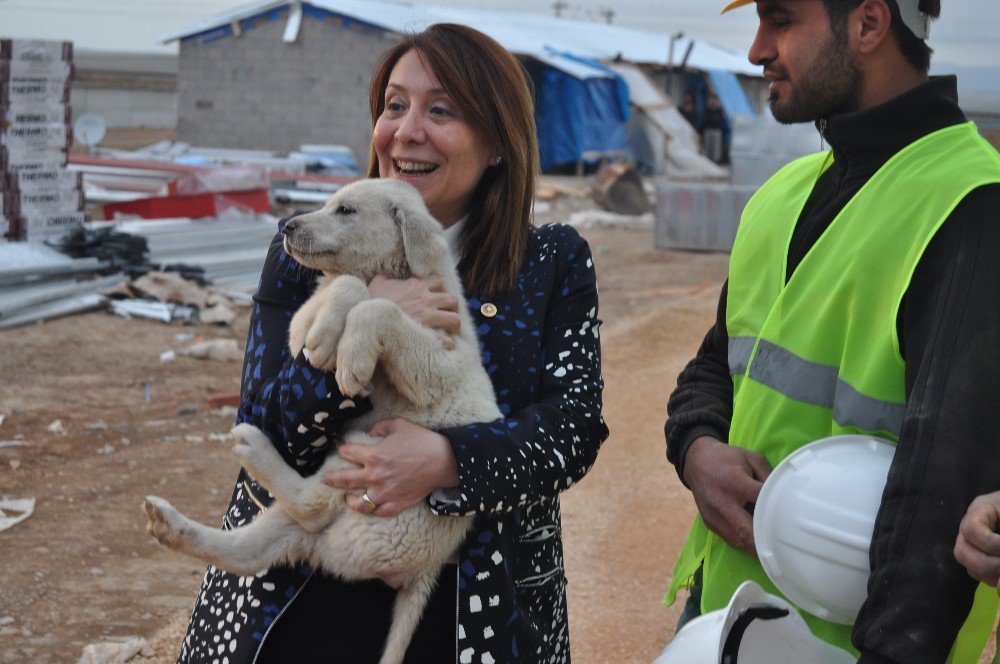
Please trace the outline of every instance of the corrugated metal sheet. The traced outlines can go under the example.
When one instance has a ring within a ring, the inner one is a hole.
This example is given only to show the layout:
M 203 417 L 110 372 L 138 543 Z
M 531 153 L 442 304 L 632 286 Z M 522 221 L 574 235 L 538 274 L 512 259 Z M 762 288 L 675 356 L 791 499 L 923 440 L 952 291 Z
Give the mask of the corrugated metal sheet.
M 250 293 L 256 289 L 269 245 L 277 230 L 277 220 L 267 215 L 254 217 L 187 219 L 146 220 L 118 223 L 118 230 L 146 238 L 149 246 L 149 262 L 162 265 L 182 263 L 203 268 L 207 279 L 216 286 Z
M 182 264 L 202 269 L 213 286 L 232 294 L 249 294 L 256 289 L 269 245 L 277 230 L 277 220 L 269 215 L 234 215 L 216 218 L 151 220 L 123 222 L 94 222 L 91 227 L 113 226 L 116 230 L 145 238 L 149 247 L 147 263 L 161 266 Z M 46 245 L 31 243 L 0 243 L 0 329 L 107 306 L 107 298 L 99 293 L 129 280 L 122 274 L 99 276 L 109 265 L 94 258 L 73 259 Z

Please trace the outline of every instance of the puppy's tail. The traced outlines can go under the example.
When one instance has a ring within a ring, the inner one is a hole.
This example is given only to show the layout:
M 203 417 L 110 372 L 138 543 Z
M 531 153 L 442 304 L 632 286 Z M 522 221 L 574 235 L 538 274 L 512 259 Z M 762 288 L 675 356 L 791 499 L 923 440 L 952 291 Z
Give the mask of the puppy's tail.
M 431 567 L 411 582 L 401 587 L 397 594 L 394 606 L 392 624 L 388 634 L 385 648 L 379 664 L 401 664 L 429 599 L 435 586 L 440 567 Z

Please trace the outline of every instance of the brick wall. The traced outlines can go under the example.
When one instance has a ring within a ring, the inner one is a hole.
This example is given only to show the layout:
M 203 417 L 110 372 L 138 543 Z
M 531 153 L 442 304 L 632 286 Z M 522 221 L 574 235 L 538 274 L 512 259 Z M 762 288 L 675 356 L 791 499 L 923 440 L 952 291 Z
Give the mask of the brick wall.
M 384 52 L 396 43 L 395 35 L 361 27 L 345 27 L 329 19 L 325 21 L 305 15 L 295 43 L 282 42 L 286 19 L 261 20 L 251 27 L 244 27 L 240 36 L 229 35 L 203 44 L 197 37 L 181 42 L 179 68 L 178 139 L 199 146 L 288 151 L 306 143 L 345 144 L 353 150 L 361 168 L 366 163 L 371 132 L 366 98 L 372 70 Z

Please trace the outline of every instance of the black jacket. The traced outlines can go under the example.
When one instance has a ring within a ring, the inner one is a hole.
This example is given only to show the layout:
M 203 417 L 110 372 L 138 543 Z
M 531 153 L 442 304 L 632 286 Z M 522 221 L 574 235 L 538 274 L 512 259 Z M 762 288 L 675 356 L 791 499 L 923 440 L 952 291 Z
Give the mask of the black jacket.
M 907 292 L 897 323 L 905 362 L 906 414 L 874 532 L 868 598 L 856 621 L 852 640 L 862 653 L 860 663 L 942 663 L 970 607 L 975 584 L 951 555 L 959 523 L 973 497 L 1000 488 L 1000 464 L 995 456 L 1000 434 L 1000 412 L 995 403 L 1000 387 L 1000 272 L 995 265 L 1000 252 L 1000 184 L 975 189 L 955 208 L 923 254 Z M 818 181 L 802 213 L 790 243 L 786 279 L 848 201 L 891 156 L 915 140 L 934 131 L 967 121 L 957 104 L 955 77 L 939 77 L 875 108 L 820 120 L 819 127 L 834 151 L 835 163 Z M 684 456 L 692 440 L 703 434 L 727 441 L 731 416 L 733 387 L 727 362 L 726 289 L 724 285 L 715 324 L 704 339 L 696 357 L 684 369 L 668 402 L 667 455 L 683 481 Z M 905 195 L 907 183 L 900 183 L 900 195 Z
M 476 515 L 474 526 L 458 553 L 457 596 L 445 604 L 457 618 L 437 649 L 442 661 L 523 662 L 570 662 L 558 494 L 587 473 L 608 433 L 601 414 L 602 387 L 596 278 L 589 247 L 574 229 L 559 224 L 533 229 L 515 290 L 482 300 L 473 293 L 467 298 L 504 420 L 442 430 L 452 443 L 460 478 L 459 492 L 451 502 L 430 502 L 436 513 Z M 264 429 L 288 462 L 305 476 L 318 469 L 345 420 L 371 408 L 364 400 L 343 400 L 331 375 L 310 368 L 302 357 L 289 358 L 286 329 L 293 313 L 310 294 L 317 273 L 300 267 L 282 250 L 280 233 L 272 244 L 255 301 L 244 366 L 242 402 L 238 418 Z M 267 632 L 299 594 L 312 570 L 277 568 L 257 576 L 241 578 L 210 568 L 194 611 L 179 660 L 202 663 L 224 653 L 232 663 L 251 662 Z M 267 493 L 241 473 L 225 520 L 227 529 L 250 521 L 270 499 Z M 332 661 L 355 662 L 347 645 Z M 487 318 L 480 309 L 488 301 L 496 306 L 496 314 Z M 330 603 L 343 596 L 328 578 Z

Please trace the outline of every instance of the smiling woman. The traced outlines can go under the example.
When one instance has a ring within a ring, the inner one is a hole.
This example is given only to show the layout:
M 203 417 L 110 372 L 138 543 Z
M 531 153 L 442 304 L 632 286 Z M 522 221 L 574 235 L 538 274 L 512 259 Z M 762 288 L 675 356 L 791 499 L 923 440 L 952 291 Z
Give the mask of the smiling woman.
M 447 229 L 464 216 L 460 232 L 462 253 L 460 265 L 467 289 L 487 294 L 512 288 L 528 234 L 539 162 L 531 84 L 519 62 L 497 42 L 470 28 L 454 25 L 440 25 L 402 41 L 388 53 L 374 73 L 368 99 L 374 128 L 368 175 L 372 177 L 404 177 L 421 191 L 431 211 Z
M 373 142 L 379 165 L 379 176 L 403 179 L 416 187 L 421 193 L 429 209 L 444 227 L 449 227 L 467 214 L 472 195 L 487 167 L 501 163 L 498 150 L 487 145 L 486 140 L 464 118 L 432 72 L 428 69 L 417 50 L 408 50 L 393 67 L 385 92 L 384 109 L 375 124 Z
M 272 243 L 257 292 L 247 345 L 239 420 L 263 430 L 287 463 L 306 476 L 316 471 L 331 449 L 358 467 L 326 474 L 322 481 L 340 490 L 349 506 L 370 519 L 389 518 L 424 503 L 440 518 L 475 517 L 469 534 L 441 575 L 407 652 L 405 662 L 566 662 L 570 660 L 559 494 L 585 476 L 608 432 L 603 420 L 596 277 L 589 247 L 574 229 L 560 224 L 534 228 L 530 220 L 539 162 L 529 81 L 518 61 L 491 38 L 463 25 L 437 24 L 393 47 L 374 73 L 369 98 L 374 128 L 368 176 L 403 180 L 413 185 L 445 229 L 461 276 L 481 354 L 503 418 L 433 431 L 398 417 L 374 423 L 370 433 L 382 440 L 370 446 L 337 445 L 347 422 L 372 410 L 368 398 L 348 399 L 338 392 L 334 374 L 311 366 L 305 356 L 288 351 L 288 322 L 313 292 L 317 275 L 284 252 L 281 232 Z M 352 584 L 310 569 L 278 566 L 247 578 L 209 569 L 179 658 L 183 662 L 290 662 L 371 664 L 380 662 L 397 592 L 379 579 Z M 445 334 L 455 334 L 457 298 L 441 292 L 440 283 L 374 277 L 368 284 L 370 296 L 394 301 L 404 313 Z M 254 520 L 271 497 L 244 473 L 238 479 L 226 520 L 228 529 Z

